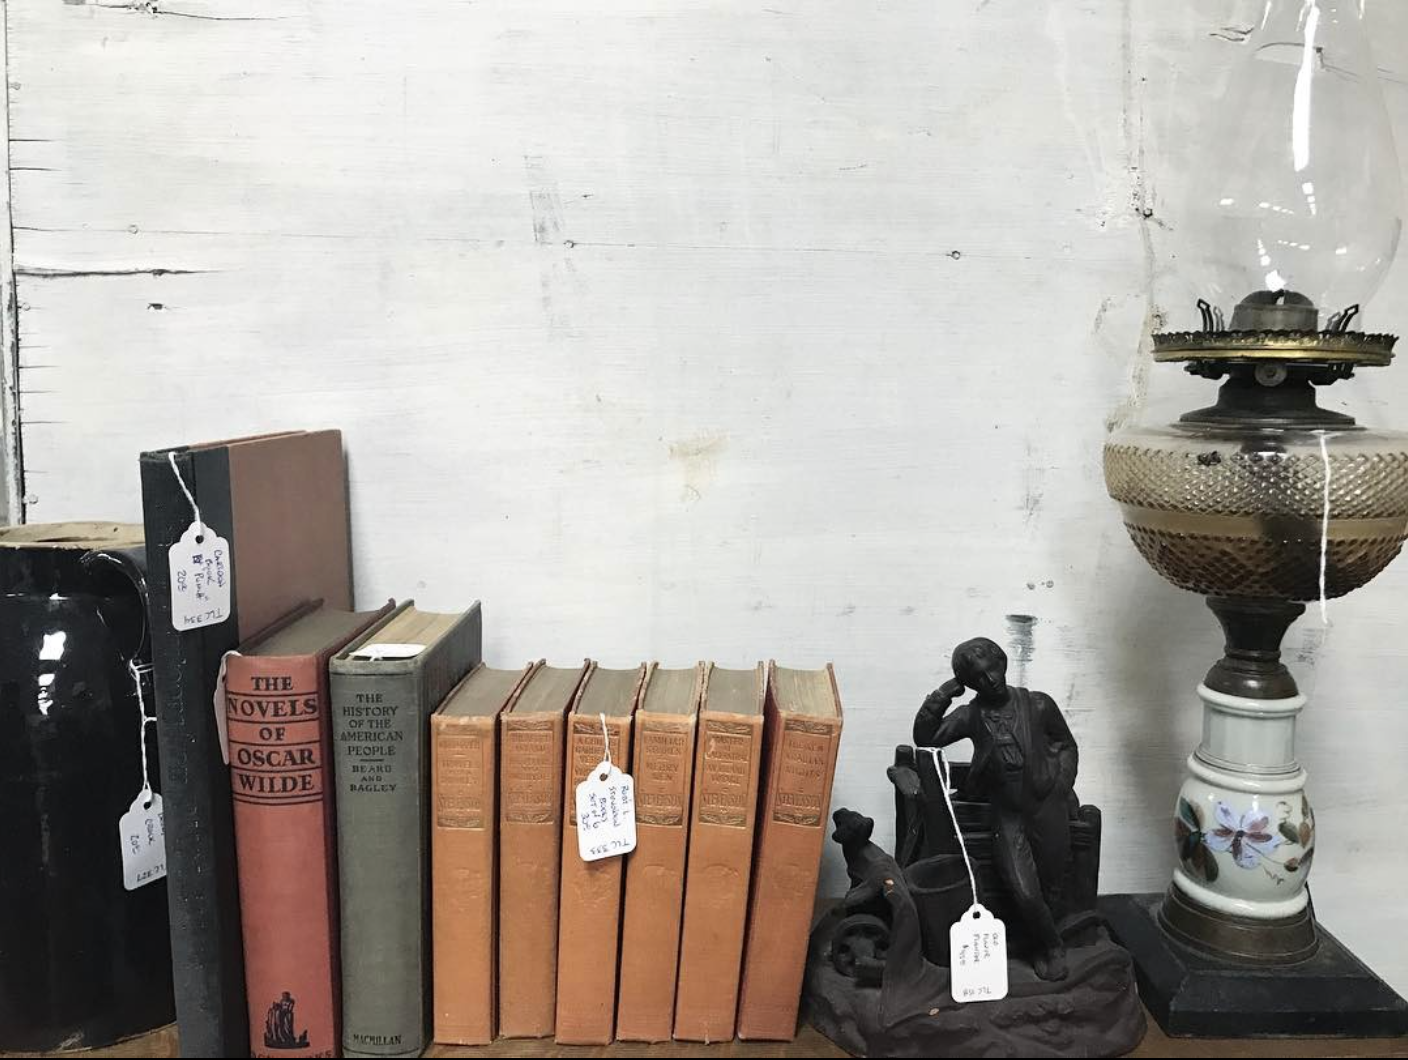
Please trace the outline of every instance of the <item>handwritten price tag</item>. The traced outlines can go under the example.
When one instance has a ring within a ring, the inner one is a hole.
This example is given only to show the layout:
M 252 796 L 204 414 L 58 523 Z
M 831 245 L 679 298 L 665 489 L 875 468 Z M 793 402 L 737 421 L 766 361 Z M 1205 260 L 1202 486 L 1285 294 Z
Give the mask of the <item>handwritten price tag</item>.
M 124 888 L 130 891 L 164 878 L 166 874 L 166 862 L 164 842 L 164 822 L 161 795 L 143 788 L 119 822 Z M 143 805 L 149 795 L 151 800 L 149 805 Z
M 980 904 L 975 903 L 950 927 L 951 961 L 950 965 L 952 996 L 956 1002 L 995 1001 L 1006 997 L 1008 992 L 1008 964 L 1005 925 Z
M 208 526 L 194 521 L 169 551 L 172 621 L 176 630 L 183 631 L 223 623 L 231 614 L 231 586 L 230 553 L 228 543 Z
M 603 760 L 575 789 L 578 845 L 581 858 L 588 862 L 629 853 L 636 847 L 636 831 L 633 778 Z

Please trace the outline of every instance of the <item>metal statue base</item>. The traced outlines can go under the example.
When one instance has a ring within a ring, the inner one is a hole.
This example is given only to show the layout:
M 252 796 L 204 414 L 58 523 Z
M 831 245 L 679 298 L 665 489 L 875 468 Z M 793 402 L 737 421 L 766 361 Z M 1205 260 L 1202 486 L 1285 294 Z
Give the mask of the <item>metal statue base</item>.
M 1101 931 L 1093 943 L 1068 949 L 1069 975 L 1059 983 L 1038 979 L 1025 961 L 1009 961 L 1009 995 L 1000 1001 L 959 1004 L 951 998 L 948 969 L 925 963 L 924 974 L 897 989 L 863 985 L 835 970 L 830 951 L 832 936 L 845 911 L 837 910 L 822 921 L 813 933 L 804 994 L 804 1018 L 822 1034 L 853 1055 L 875 1057 L 996 1056 L 1022 1057 L 1119 1056 L 1131 1051 L 1142 1040 L 1146 1026 L 1136 989 L 1130 957 Z

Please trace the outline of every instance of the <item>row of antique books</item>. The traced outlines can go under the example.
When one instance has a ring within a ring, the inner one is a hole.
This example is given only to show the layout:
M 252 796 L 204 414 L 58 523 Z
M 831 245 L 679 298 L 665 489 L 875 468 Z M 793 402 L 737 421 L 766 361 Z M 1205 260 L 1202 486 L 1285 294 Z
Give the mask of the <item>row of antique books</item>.
M 547 1037 L 573 1044 L 666 1040 L 789 1039 L 794 1035 L 842 711 L 831 670 L 729 669 L 702 663 L 688 669 L 527 666 L 501 670 L 481 664 L 481 611 L 437 615 L 404 603 L 361 614 L 315 604 L 303 605 L 226 656 L 224 699 L 251 1052 L 255 1055 L 419 1055 L 429 1041 L 478 1045 L 497 1037 Z M 607 760 L 634 778 L 635 850 L 587 862 L 579 851 L 575 789 Z
M 607 687 L 606 671 L 585 666 L 546 729 L 552 758 L 541 772 L 503 773 L 515 749 L 545 742 L 529 730 L 505 742 L 506 726 L 552 678 L 547 667 L 521 673 L 498 713 L 495 773 L 450 756 L 448 771 L 468 785 L 446 805 L 445 821 L 482 819 L 484 828 L 441 826 L 429 806 L 430 726 L 402 729 L 412 712 L 437 706 L 479 663 L 478 610 L 440 637 L 468 652 L 468 659 L 401 628 L 402 658 L 383 646 L 377 658 L 351 659 L 342 648 L 302 671 L 253 672 L 281 632 L 257 640 L 314 599 L 332 612 L 352 609 L 352 546 L 346 459 L 338 430 L 291 430 L 148 450 L 139 460 L 148 575 L 152 674 L 166 866 L 167 892 L 176 1011 L 182 1055 L 198 1058 L 338 1052 L 338 1013 L 347 1012 L 349 1055 L 413 1054 L 426 1019 L 407 1029 L 363 1022 L 362 1014 L 397 1010 L 408 988 L 422 1005 L 434 1005 L 433 912 L 424 860 L 432 830 L 469 848 L 493 834 L 493 871 L 477 885 L 505 906 L 494 915 L 457 921 L 492 934 L 491 957 L 512 947 L 516 931 L 527 932 L 538 954 L 537 1004 L 552 1015 L 534 1034 L 557 1030 L 558 965 L 559 932 L 564 820 L 569 701 Z M 746 769 L 726 757 L 745 735 L 707 724 L 726 679 L 699 671 L 701 739 L 685 753 L 689 812 L 680 825 L 652 824 L 652 743 L 638 728 L 652 717 L 652 677 L 641 680 L 646 712 L 627 728 L 640 754 L 638 848 L 625 860 L 622 899 L 609 908 L 630 929 L 633 863 L 645 866 L 653 829 L 673 829 L 692 881 L 681 924 L 650 924 L 657 958 L 688 964 L 695 934 L 733 954 L 714 1015 L 690 1025 L 694 990 L 668 974 L 652 980 L 664 1005 L 680 1002 L 650 1033 L 729 1036 L 736 1016 L 739 1033 L 790 1034 L 805 928 L 785 928 L 788 943 L 757 944 L 758 931 L 804 921 L 810 915 L 836 739 L 799 727 L 780 753 L 798 764 L 778 774 L 779 756 L 764 764 L 757 742 L 760 711 L 753 707 Z M 396 670 L 402 685 L 362 694 L 400 697 L 359 703 L 346 719 L 326 713 L 330 689 Z M 752 861 L 752 905 L 779 911 L 751 917 L 755 941 L 746 962 L 737 954 L 755 830 L 763 841 Z M 789 985 L 769 1031 L 751 1015 L 750 998 L 774 978 Z M 524 861 L 512 837 L 537 827 L 560 857 L 545 866 Z M 381 622 L 405 621 L 389 614 L 345 619 L 344 639 L 355 644 Z M 725 777 L 748 776 L 744 818 L 710 810 L 737 796 Z M 750 799 L 760 768 L 781 793 L 762 796 L 789 809 L 759 811 Z M 434 877 L 442 898 L 469 901 L 475 887 L 453 883 L 453 868 Z M 629 987 L 635 947 L 627 945 L 603 976 Z M 310 725 L 300 695 L 311 672 L 323 714 Z M 530 924 L 512 913 L 514 901 L 536 897 L 546 912 Z M 776 862 L 769 860 L 772 833 L 791 835 L 798 848 Z M 520 994 L 516 985 L 487 1005 L 492 1020 Z M 492 832 L 513 805 L 517 816 L 547 815 Z M 785 973 L 752 971 L 772 952 Z M 398 767 L 414 761 L 416 783 L 394 779 Z M 733 852 L 733 863 L 705 859 L 710 849 Z M 299 726 L 326 734 L 327 741 L 293 735 Z M 734 1013 L 731 998 L 741 978 L 744 1006 Z M 483 792 L 483 813 L 472 813 L 473 789 Z M 426 555 L 427 576 L 441 562 Z M 695 768 L 702 754 L 718 766 Z M 237 696 L 232 722 L 227 687 Z M 506 1018 L 494 1030 L 514 1033 Z M 413 838 L 417 857 L 402 853 Z

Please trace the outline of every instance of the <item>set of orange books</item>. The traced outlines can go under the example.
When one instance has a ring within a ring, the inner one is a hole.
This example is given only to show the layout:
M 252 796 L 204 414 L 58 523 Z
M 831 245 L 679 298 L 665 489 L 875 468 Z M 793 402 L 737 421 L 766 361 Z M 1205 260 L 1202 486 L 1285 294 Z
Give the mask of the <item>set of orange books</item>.
M 794 1035 L 841 722 L 833 670 L 803 671 L 770 666 L 736 672 L 706 664 L 687 669 L 553 668 L 538 664 L 513 672 L 479 666 L 452 692 L 431 720 L 431 848 L 434 1039 L 449 1044 L 481 1044 L 497 1037 L 554 1037 L 563 1044 L 602 1044 L 614 1041 L 789 1039 Z M 629 855 L 587 862 L 578 853 L 574 790 L 607 755 L 613 764 L 634 776 L 637 846 Z

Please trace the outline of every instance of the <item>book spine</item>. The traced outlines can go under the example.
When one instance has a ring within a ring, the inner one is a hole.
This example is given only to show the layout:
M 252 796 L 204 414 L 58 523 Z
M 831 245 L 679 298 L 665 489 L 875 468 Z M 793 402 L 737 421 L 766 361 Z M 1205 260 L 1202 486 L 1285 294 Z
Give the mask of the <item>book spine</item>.
M 695 780 L 675 1016 L 674 1038 L 710 1042 L 733 1039 L 750 880 L 761 755 L 762 716 L 705 712 L 701 714 L 696 753 Z
M 477 601 L 459 617 L 436 649 L 418 658 L 417 667 L 421 672 L 422 698 L 427 716 L 432 716 L 446 697 L 471 669 L 482 661 L 482 607 Z M 425 815 L 427 843 L 428 839 L 429 813 Z M 422 793 L 428 798 L 428 760 L 427 756 L 427 786 Z
M 140 464 L 150 600 L 150 625 L 167 858 L 167 878 L 175 1007 L 184 1057 L 248 1056 L 249 1042 L 229 772 L 222 758 L 213 706 L 220 658 L 239 643 L 237 594 L 232 593 L 232 614 L 223 624 L 177 632 L 171 618 L 168 552 L 192 522 L 193 514 L 164 452 L 143 454 Z M 204 521 L 227 537 L 233 555 L 237 547 L 231 503 L 228 457 L 223 447 L 209 450 L 176 452 L 175 459 L 183 479 L 197 497 Z M 238 587 L 239 570 L 231 567 Z
M 575 716 L 570 718 L 567 760 L 570 764 L 564 787 L 564 831 L 561 854 L 562 876 L 558 943 L 559 963 L 556 997 L 555 1037 L 558 1043 L 586 1045 L 608 1044 L 614 1040 L 617 966 L 622 878 L 622 857 L 613 857 L 591 862 L 582 861 L 578 847 L 575 804 L 575 789 L 603 759 L 605 748 L 599 719 Z M 631 718 L 614 717 L 606 721 L 612 762 L 625 773 L 630 771 Z
M 497 864 L 494 851 L 497 825 L 497 718 L 449 718 L 437 713 L 431 720 L 431 813 L 434 1039 L 441 1043 L 471 1045 L 492 1043 L 496 1035 L 495 946 Z
M 276 1058 L 296 1049 L 303 1056 L 334 1056 L 339 1048 L 336 910 L 330 894 L 337 872 L 329 825 L 331 772 L 327 693 L 318 656 L 279 657 L 231 656 L 227 664 L 226 703 L 251 1056 Z
M 634 774 L 636 798 L 637 848 L 627 857 L 621 943 L 617 1038 L 629 1041 L 662 1042 L 672 1037 L 694 756 L 695 717 L 638 713 L 635 720 Z
M 769 698 L 767 717 L 767 782 L 763 799 L 738 1014 L 738 1035 L 743 1039 L 791 1040 L 795 1033 L 841 727 L 840 717 L 826 718 L 779 712 Z
M 428 1026 L 428 859 L 424 821 L 427 756 L 423 753 L 428 727 L 419 666 L 413 670 L 378 674 L 332 672 L 331 688 L 341 896 L 343 1049 L 346 1056 L 418 1056 L 425 1046 Z
M 557 928 L 560 881 L 561 818 L 564 759 L 564 717 L 558 714 L 514 716 L 510 714 L 501 719 L 499 939 L 499 1029 L 501 1036 L 533 1038 L 550 1036 L 554 1032 L 557 965 Z

